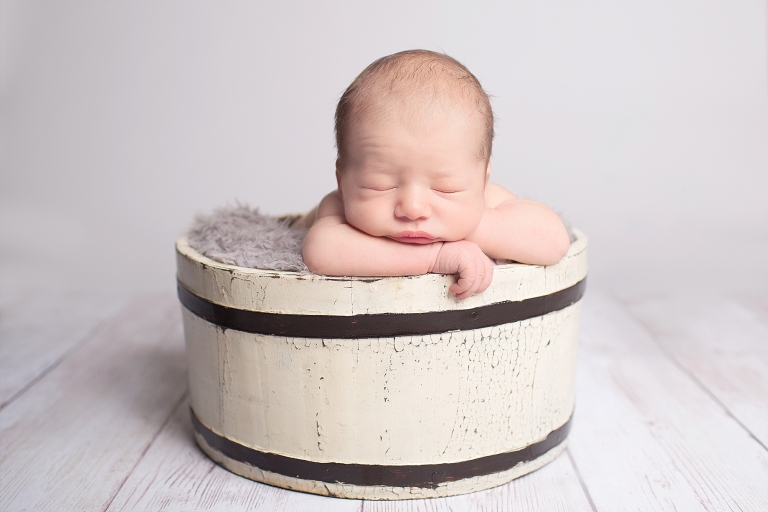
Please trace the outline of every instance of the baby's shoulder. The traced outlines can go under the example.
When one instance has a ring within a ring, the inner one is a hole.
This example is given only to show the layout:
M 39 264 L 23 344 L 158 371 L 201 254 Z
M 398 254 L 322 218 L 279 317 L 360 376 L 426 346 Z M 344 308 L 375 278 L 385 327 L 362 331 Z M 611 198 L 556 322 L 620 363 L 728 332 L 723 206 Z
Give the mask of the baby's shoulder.
M 486 185 L 485 194 L 485 204 L 487 208 L 494 208 L 500 204 L 510 200 L 514 200 L 518 198 L 502 186 L 495 183 L 490 182 Z
M 325 196 L 321 201 L 318 207 L 317 218 L 329 216 L 344 216 L 343 204 L 340 195 L 336 189 Z
M 321 200 L 320 204 L 293 222 L 290 227 L 309 229 L 321 218 L 341 215 L 343 218 L 343 205 L 337 190 L 328 194 Z

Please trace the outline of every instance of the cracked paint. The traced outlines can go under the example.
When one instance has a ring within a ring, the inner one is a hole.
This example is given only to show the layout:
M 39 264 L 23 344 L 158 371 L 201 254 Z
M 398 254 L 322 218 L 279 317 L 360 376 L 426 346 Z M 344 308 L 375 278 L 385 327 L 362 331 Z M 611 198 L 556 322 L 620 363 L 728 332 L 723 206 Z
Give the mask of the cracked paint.
M 186 311 L 183 316 L 189 363 L 191 404 L 198 418 L 216 432 L 245 446 L 311 461 L 365 464 L 430 464 L 462 461 L 514 450 L 538 441 L 570 418 L 574 403 L 574 376 L 580 302 L 562 310 L 519 322 L 477 329 L 415 336 L 363 339 L 322 339 L 251 334 L 217 327 Z M 180 282 L 194 293 L 215 303 L 246 309 L 281 313 L 341 315 L 469 309 L 500 301 L 519 300 L 548 293 L 573 284 L 586 276 L 586 238 L 580 246 L 575 242 L 564 261 L 548 268 L 509 264 L 498 268 L 491 290 L 460 303 L 446 294 L 452 276 L 430 275 L 406 278 L 366 279 L 331 278 L 235 268 L 197 258 L 181 240 L 177 243 Z M 391 498 L 440 496 L 491 487 L 537 468 L 556 456 L 562 445 L 544 457 L 500 473 L 439 486 L 434 489 L 363 487 L 306 481 L 264 471 L 231 460 L 209 449 L 198 437 L 198 442 L 214 460 L 242 475 L 279 486 L 334 496 Z

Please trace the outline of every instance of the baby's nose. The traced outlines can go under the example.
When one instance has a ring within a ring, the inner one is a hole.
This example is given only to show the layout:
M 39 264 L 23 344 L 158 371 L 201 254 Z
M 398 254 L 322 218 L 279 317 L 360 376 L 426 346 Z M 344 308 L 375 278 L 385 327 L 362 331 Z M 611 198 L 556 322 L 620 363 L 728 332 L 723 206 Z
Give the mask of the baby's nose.
M 427 199 L 419 191 L 406 189 L 400 193 L 395 209 L 395 215 L 399 218 L 404 218 L 410 220 L 415 220 L 428 218 L 431 212 L 431 208 Z

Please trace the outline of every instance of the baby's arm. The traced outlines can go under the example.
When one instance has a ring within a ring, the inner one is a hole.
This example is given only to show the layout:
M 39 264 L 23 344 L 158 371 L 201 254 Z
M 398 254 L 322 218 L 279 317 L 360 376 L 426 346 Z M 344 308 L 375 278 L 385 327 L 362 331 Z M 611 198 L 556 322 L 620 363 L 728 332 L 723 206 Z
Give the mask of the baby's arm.
M 312 272 L 325 275 L 346 276 L 394 276 L 417 275 L 429 273 L 460 274 L 460 279 L 448 290 L 461 299 L 483 291 L 491 284 L 493 265 L 475 243 L 466 241 L 426 244 L 422 245 L 401 243 L 384 237 L 375 237 L 358 230 L 347 223 L 344 216 L 342 204 L 337 192 L 332 192 L 323 199 L 318 208 L 317 218 L 307 234 L 303 248 L 304 261 Z
M 346 222 L 343 211 L 343 206 L 337 192 L 332 192 L 323 199 L 318 208 L 317 217 L 306 236 L 303 248 L 304 260 L 310 270 L 316 273 L 327 275 L 352 276 L 390 276 L 415 275 L 428 273 L 440 249 L 440 244 L 416 245 L 407 245 L 387 238 L 371 236 L 351 226 Z
M 488 183 L 486 190 L 486 209 L 480 224 L 473 234 L 466 238 L 476 243 L 488 256 L 498 259 L 508 259 L 527 264 L 548 265 L 558 262 L 566 253 L 570 245 L 569 237 L 565 227 L 559 217 L 551 209 L 537 202 L 519 199 L 499 185 Z

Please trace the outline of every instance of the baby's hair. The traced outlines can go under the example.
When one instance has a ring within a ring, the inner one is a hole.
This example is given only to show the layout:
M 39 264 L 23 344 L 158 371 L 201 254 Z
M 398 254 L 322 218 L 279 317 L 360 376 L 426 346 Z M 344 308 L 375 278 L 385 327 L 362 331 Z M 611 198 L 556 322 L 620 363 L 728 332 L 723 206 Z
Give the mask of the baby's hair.
M 425 50 L 409 50 L 383 57 L 373 62 L 360 73 L 341 96 L 335 112 L 335 129 L 338 158 L 342 158 L 345 148 L 345 137 L 351 120 L 360 115 L 381 113 L 386 96 L 399 98 L 410 109 L 422 108 L 433 101 L 448 107 L 469 100 L 483 118 L 484 132 L 478 156 L 486 161 L 490 158 L 494 133 L 494 118 L 488 94 L 483 89 L 476 77 L 462 64 L 448 55 Z

